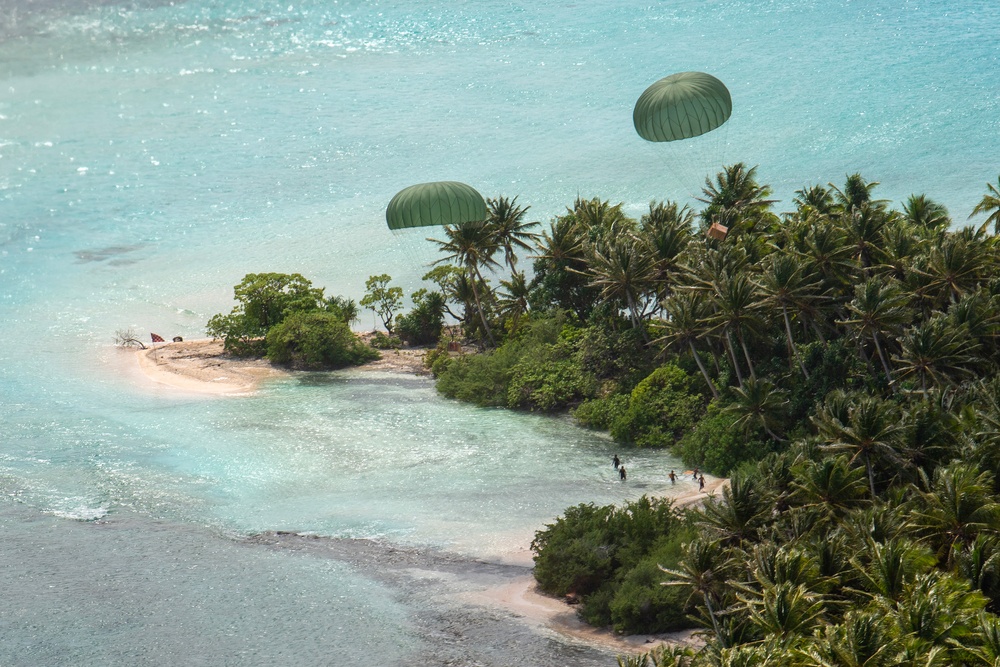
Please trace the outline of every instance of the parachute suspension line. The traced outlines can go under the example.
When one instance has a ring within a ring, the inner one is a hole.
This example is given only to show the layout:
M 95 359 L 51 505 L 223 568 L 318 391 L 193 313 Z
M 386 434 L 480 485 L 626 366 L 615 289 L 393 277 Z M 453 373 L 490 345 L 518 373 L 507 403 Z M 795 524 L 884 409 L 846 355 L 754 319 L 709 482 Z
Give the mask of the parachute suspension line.
M 700 192 L 695 192 L 721 165 L 694 164 L 707 158 L 715 159 L 719 157 L 719 141 L 724 143 L 729 133 L 718 133 L 718 129 L 727 123 L 732 111 L 732 100 L 728 89 L 718 78 L 702 72 L 680 72 L 663 78 L 650 85 L 637 100 L 633 112 L 633 124 L 638 135 L 647 141 L 668 146 L 663 151 L 668 172 L 688 193 L 692 200 L 697 200 Z M 698 173 L 697 182 L 681 173 L 692 170 Z M 707 151 L 712 155 L 706 155 L 707 146 L 715 146 L 717 150 Z

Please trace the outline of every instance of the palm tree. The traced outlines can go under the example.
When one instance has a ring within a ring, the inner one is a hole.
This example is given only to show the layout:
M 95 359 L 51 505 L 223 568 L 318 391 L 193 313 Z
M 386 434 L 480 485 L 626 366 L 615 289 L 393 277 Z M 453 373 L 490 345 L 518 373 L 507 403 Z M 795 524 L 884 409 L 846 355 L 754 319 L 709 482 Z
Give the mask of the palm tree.
M 653 259 L 636 237 L 629 234 L 598 241 L 594 245 L 588 273 L 591 279 L 591 284 L 600 290 L 600 299 L 605 302 L 617 302 L 624 303 L 629 313 L 633 328 L 640 328 L 644 318 L 654 273 L 654 264 Z
M 885 200 L 873 200 L 871 193 L 874 188 L 878 186 L 880 182 L 867 182 L 858 172 L 847 176 L 844 188 L 841 189 L 831 183 L 829 185 L 833 192 L 837 206 L 845 213 L 849 214 L 867 205 L 871 204 L 880 209 L 885 207 Z
M 537 234 L 527 231 L 531 228 L 538 226 L 539 222 L 525 222 L 525 217 L 530 207 L 522 207 L 517 204 L 517 196 L 512 201 L 505 197 L 486 199 L 488 214 L 487 221 L 493 228 L 497 243 L 503 248 L 505 261 L 512 273 L 516 270 L 517 259 L 515 249 L 531 250 L 533 242 L 537 239 Z
M 1000 504 L 995 499 L 992 492 L 993 483 L 992 476 L 965 462 L 956 462 L 935 470 L 933 480 L 928 490 L 919 494 L 919 500 L 915 503 L 910 515 L 909 523 L 937 553 L 938 557 L 950 567 L 959 549 L 964 545 L 969 545 L 980 535 L 1000 535 Z
M 498 294 L 497 304 L 498 314 L 509 322 L 509 332 L 517 332 L 521 319 L 529 310 L 529 285 L 523 272 L 514 271 L 509 281 L 500 280 L 500 285 L 502 289 Z
M 870 273 L 869 269 L 875 264 L 880 264 L 885 258 L 883 247 L 883 235 L 888 226 L 889 218 L 883 209 L 868 203 L 860 206 L 849 208 L 841 217 L 841 224 L 846 234 L 846 242 L 850 246 L 853 259 L 866 275 Z
M 859 339 L 870 338 L 874 344 L 888 382 L 892 386 L 893 378 L 882 342 L 883 337 L 894 337 L 905 323 L 909 322 L 912 316 L 907 306 L 907 297 L 896 281 L 871 278 L 857 287 L 855 298 L 847 305 L 851 318 L 840 322 L 856 329 Z
M 684 586 L 690 588 L 692 597 L 697 595 L 701 596 L 710 621 L 716 636 L 722 639 L 716 609 L 723 599 L 728 576 L 733 564 L 728 555 L 719 542 L 697 539 L 683 546 L 683 554 L 675 569 L 659 568 L 670 577 L 662 584 L 666 586 Z
M 708 316 L 708 303 L 701 293 L 686 291 L 672 296 L 663 303 L 665 318 L 661 325 L 664 335 L 654 343 L 663 342 L 678 351 L 687 349 L 694 359 L 713 397 L 719 399 L 719 394 L 700 357 L 695 345 L 709 331 L 705 322 Z
M 821 636 L 803 651 L 807 657 L 804 665 L 811 667 L 896 667 L 900 664 L 898 656 L 900 648 L 885 620 L 883 615 L 866 610 L 851 610 L 844 618 L 840 624 L 825 627 Z
M 452 262 L 464 267 L 472 277 L 471 283 L 477 309 L 483 326 L 491 345 L 495 347 L 496 343 L 485 314 L 477 284 L 485 284 L 480 271 L 480 267 L 494 268 L 500 265 L 492 258 L 500 248 L 498 240 L 492 226 L 486 222 L 479 221 L 445 226 L 444 228 L 448 241 L 428 239 L 438 244 L 440 250 L 449 254 L 434 263 Z
M 740 387 L 731 388 L 734 400 L 725 409 L 740 416 L 733 425 L 744 428 L 751 425 L 760 426 L 776 443 L 784 440 L 773 431 L 780 427 L 789 403 L 787 390 L 777 389 L 773 383 L 765 379 L 750 378 Z
M 899 370 L 897 380 L 901 382 L 911 378 L 918 378 L 921 391 L 927 397 L 931 385 L 939 387 L 952 383 L 953 378 L 971 375 L 978 343 L 970 338 L 965 330 L 954 326 L 943 317 L 937 317 L 908 328 L 900 338 L 900 355 L 894 358 Z
M 846 423 L 837 420 L 824 424 L 827 434 L 827 443 L 821 448 L 832 453 L 846 452 L 852 463 L 860 459 L 866 469 L 872 499 L 876 497 L 874 466 L 877 460 L 883 461 L 899 470 L 906 462 L 899 450 L 902 446 L 905 429 L 894 406 L 890 403 L 871 396 L 859 396 L 851 405 Z
M 587 200 L 577 197 L 573 208 L 568 211 L 567 217 L 572 218 L 582 231 L 585 239 L 592 243 L 601 238 L 611 236 L 621 232 L 630 232 L 635 231 L 635 221 L 628 217 L 623 210 L 624 203 L 613 205 L 608 201 L 597 198 Z
M 823 597 L 801 585 L 795 585 L 789 582 L 782 582 L 777 584 L 763 586 L 758 598 L 738 596 L 739 600 L 747 605 L 752 625 L 764 635 L 775 635 L 784 642 L 795 635 L 807 635 L 824 620 L 825 606 Z
M 688 206 L 679 207 L 673 202 L 654 204 L 652 201 L 649 205 L 649 213 L 644 215 L 640 222 L 639 237 L 646 243 L 654 261 L 653 278 L 658 301 L 667 298 L 672 290 L 672 283 L 681 271 L 680 258 L 691 240 L 694 220 L 694 213 Z
M 842 515 L 845 511 L 867 504 L 865 472 L 862 468 L 852 468 L 847 458 L 842 456 L 825 457 L 819 461 L 807 460 L 793 469 L 795 474 L 792 484 L 794 501 L 808 507 L 815 506 L 833 516 Z
M 938 653 L 941 665 L 956 665 L 967 664 L 965 659 L 970 653 L 966 647 L 976 643 L 975 631 L 981 612 L 985 606 L 985 598 L 977 591 L 970 591 L 967 583 L 947 573 L 933 571 L 917 575 L 907 587 L 905 594 L 895 601 L 879 600 L 878 605 L 895 624 L 907 652 L 920 660 L 919 664 L 927 664 L 929 657 Z
M 928 260 L 927 271 L 933 276 L 932 289 L 946 293 L 952 303 L 958 301 L 963 295 L 976 288 L 988 268 L 987 254 L 981 243 L 968 240 L 958 235 L 947 235 L 931 249 Z
M 926 234 L 937 235 L 946 230 L 950 226 L 951 222 L 947 209 L 942 205 L 930 199 L 924 195 L 911 195 L 903 205 L 903 213 L 906 220 Z
M 700 521 L 708 530 L 717 535 L 725 546 L 740 546 L 747 542 L 757 541 L 771 508 L 770 504 L 760 491 L 757 483 L 751 479 L 735 474 L 723 488 L 721 498 L 714 497 L 707 500 L 700 512 Z
M 796 360 L 803 375 L 807 380 L 809 375 L 802 361 L 798 356 L 791 325 L 791 312 L 804 312 L 809 310 L 822 298 L 818 293 L 818 280 L 794 255 L 782 252 L 776 252 L 771 255 L 765 263 L 757 284 L 763 295 L 762 305 L 780 308 L 782 316 L 789 352 L 789 361 Z
M 845 233 L 834 225 L 828 223 L 814 225 L 806 234 L 799 249 L 800 254 L 815 268 L 822 280 L 823 290 L 830 298 L 829 304 L 836 306 L 847 286 L 851 284 L 850 277 L 854 269 L 851 257 L 851 248 L 848 244 Z M 820 322 L 819 313 L 812 313 L 810 317 L 815 332 L 820 339 L 825 341 L 820 324 L 833 325 L 825 320 Z
M 900 281 L 905 281 L 913 269 L 913 264 L 922 253 L 927 242 L 915 233 L 912 225 L 901 220 L 896 220 L 887 225 L 883 230 L 881 236 L 881 242 L 883 253 L 881 267 L 876 267 L 879 272 L 884 273 Z
M 769 186 L 759 184 L 756 179 L 756 167 L 748 168 L 742 162 L 724 167 L 722 171 L 717 173 L 714 182 L 707 177 L 702 191 L 705 196 L 697 199 L 707 205 L 702 215 L 706 221 L 721 221 L 728 226 L 742 219 L 753 219 L 766 212 L 775 201 L 766 199 L 772 193 Z
M 536 243 L 538 253 L 535 257 L 535 277 L 532 283 L 538 285 L 539 291 L 550 305 L 573 312 L 580 320 L 586 320 L 596 300 L 596 290 L 590 286 L 587 274 L 587 248 L 585 231 L 572 215 L 557 217 Z
M 936 562 L 933 554 L 924 547 L 904 538 L 893 538 L 884 542 L 870 541 L 852 562 L 860 575 L 863 588 L 860 593 L 873 599 L 898 600 L 903 596 L 907 585 L 919 575 L 930 570 Z
M 822 216 L 831 215 L 835 210 L 835 201 L 831 189 L 820 185 L 814 185 L 796 191 L 792 201 L 800 212 L 808 210 Z
M 979 346 L 979 357 L 982 362 L 992 364 L 997 350 L 997 344 L 1000 340 L 1000 297 L 978 290 L 967 294 L 948 309 L 947 317 L 952 326 L 964 329 Z
M 980 213 L 987 213 L 988 217 L 978 230 L 983 231 L 992 223 L 994 228 L 994 234 L 1000 234 L 1000 176 L 998 176 L 997 185 L 987 183 L 987 192 L 979 203 L 977 203 L 969 217 L 970 219 L 974 216 Z
M 756 285 L 751 281 L 744 271 L 730 277 L 722 276 L 713 283 L 712 302 L 717 312 L 708 319 L 714 330 L 719 331 L 730 354 L 740 387 L 745 383 L 737 359 L 732 335 L 735 335 L 744 355 L 751 377 L 756 378 L 753 362 L 746 343 L 746 333 L 755 333 L 761 328 L 759 313 L 761 303 Z

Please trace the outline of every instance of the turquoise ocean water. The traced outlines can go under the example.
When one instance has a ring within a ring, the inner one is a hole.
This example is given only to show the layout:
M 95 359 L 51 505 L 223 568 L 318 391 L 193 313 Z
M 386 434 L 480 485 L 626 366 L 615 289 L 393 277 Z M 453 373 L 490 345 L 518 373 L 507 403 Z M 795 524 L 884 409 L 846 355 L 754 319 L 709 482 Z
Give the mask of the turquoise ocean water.
M 532 533 L 570 504 L 615 502 L 662 488 L 673 459 L 658 453 L 626 453 L 632 480 L 624 487 L 611 476 L 612 444 L 561 420 L 475 409 L 439 399 L 424 379 L 356 372 L 301 376 L 268 384 L 253 396 L 208 398 L 150 386 L 111 341 L 116 328 L 201 338 L 207 317 L 231 308 L 232 287 L 249 271 L 300 272 L 331 293 L 360 298 L 367 276 L 387 272 L 409 294 L 436 253 L 421 233 L 392 235 L 384 227 L 383 208 L 396 191 L 415 182 L 451 179 L 471 183 L 487 196 L 515 196 L 545 223 L 580 195 L 620 201 L 637 216 L 653 198 L 692 201 L 707 171 L 738 160 L 753 164 L 786 211 L 795 190 L 860 172 L 896 203 L 918 192 L 940 201 L 961 225 L 1000 170 L 1000 55 L 991 3 L 984 0 L 609 2 L 570 3 L 199 0 L 184 2 L 0 0 L 0 562 L 0 665 L 345 664 L 375 657 L 389 664 L 614 664 L 607 654 L 527 630 L 497 611 L 475 611 L 457 595 L 511 574 L 482 564 L 526 548 Z M 685 69 L 710 71 L 729 84 L 735 111 L 725 128 L 685 146 L 646 145 L 631 129 L 631 104 L 652 80 Z M 261 543 L 249 537 L 267 531 L 303 532 L 325 537 L 369 537 L 428 551 L 404 569 L 384 555 Z

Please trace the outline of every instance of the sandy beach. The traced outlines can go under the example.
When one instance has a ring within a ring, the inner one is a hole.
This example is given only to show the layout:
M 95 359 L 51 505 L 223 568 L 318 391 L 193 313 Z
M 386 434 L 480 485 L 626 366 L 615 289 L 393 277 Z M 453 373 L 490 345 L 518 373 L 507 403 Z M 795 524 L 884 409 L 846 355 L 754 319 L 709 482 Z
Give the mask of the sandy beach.
M 224 353 L 221 340 L 203 340 L 163 343 L 135 353 L 139 369 L 153 382 L 183 391 L 219 395 L 243 395 L 254 392 L 263 381 L 287 376 L 294 372 L 274 366 L 265 360 L 233 358 Z M 578 618 L 575 607 L 564 600 L 540 593 L 532 574 L 514 577 L 502 586 L 466 595 L 469 602 L 499 607 L 534 627 L 542 628 L 577 641 L 598 645 L 618 652 L 636 653 L 645 652 L 662 643 L 682 643 L 695 646 L 700 643 L 693 631 L 652 635 L 618 635 L 609 630 L 591 627 Z M 402 349 L 395 351 L 383 351 L 381 359 L 358 368 L 362 370 L 426 375 L 427 371 L 423 364 L 424 349 Z M 728 480 L 705 475 L 706 486 L 703 491 L 676 497 L 675 502 L 678 507 L 695 506 L 720 493 Z M 530 569 L 532 563 L 530 553 L 523 550 L 501 559 Z M 670 495 L 670 489 L 663 489 L 660 495 Z
M 288 376 L 294 372 L 273 365 L 265 359 L 241 359 L 224 354 L 222 340 L 199 339 L 180 342 L 161 343 L 149 348 L 136 350 L 137 362 L 141 371 L 153 382 L 189 392 L 220 395 L 229 394 L 239 395 L 254 392 L 262 381 Z M 427 374 L 422 360 L 427 349 L 384 350 L 380 359 L 358 367 L 362 370 Z

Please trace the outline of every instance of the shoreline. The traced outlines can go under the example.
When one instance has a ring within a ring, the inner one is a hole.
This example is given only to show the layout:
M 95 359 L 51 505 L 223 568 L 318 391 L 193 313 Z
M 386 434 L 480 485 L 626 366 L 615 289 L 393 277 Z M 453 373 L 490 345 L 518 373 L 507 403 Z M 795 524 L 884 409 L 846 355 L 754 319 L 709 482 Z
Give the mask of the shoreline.
M 155 344 L 145 349 L 134 350 L 138 367 L 148 379 L 157 384 L 188 392 L 212 395 L 243 395 L 255 392 L 262 382 L 273 379 L 292 377 L 297 371 L 275 366 L 265 359 L 241 359 L 225 354 L 221 340 L 205 339 L 193 339 L 184 341 Z M 424 348 L 381 351 L 380 359 L 353 368 L 354 370 L 395 372 L 422 375 L 429 374 L 423 365 Z M 361 334 L 362 340 L 368 334 Z
M 533 560 L 531 553 L 522 549 L 498 556 L 497 561 L 524 568 L 527 574 L 517 576 L 500 586 L 463 594 L 467 601 L 504 610 L 531 626 L 555 633 L 568 639 L 624 653 L 641 653 L 665 643 L 699 646 L 694 630 L 654 635 L 617 635 L 611 629 L 589 626 L 577 617 L 575 607 L 566 601 L 540 592 L 532 574 Z M 263 359 L 240 359 L 225 355 L 220 340 L 197 339 L 187 341 L 165 343 L 134 351 L 138 369 L 153 383 L 180 391 L 217 396 L 238 396 L 252 394 L 265 381 L 293 376 L 296 371 L 280 368 Z M 422 361 L 427 349 L 383 350 L 381 359 L 354 368 L 353 370 L 429 375 Z M 694 507 L 721 493 L 729 480 L 706 475 L 706 489 L 673 496 L 670 486 L 656 491 L 658 497 L 673 497 L 675 507 Z

